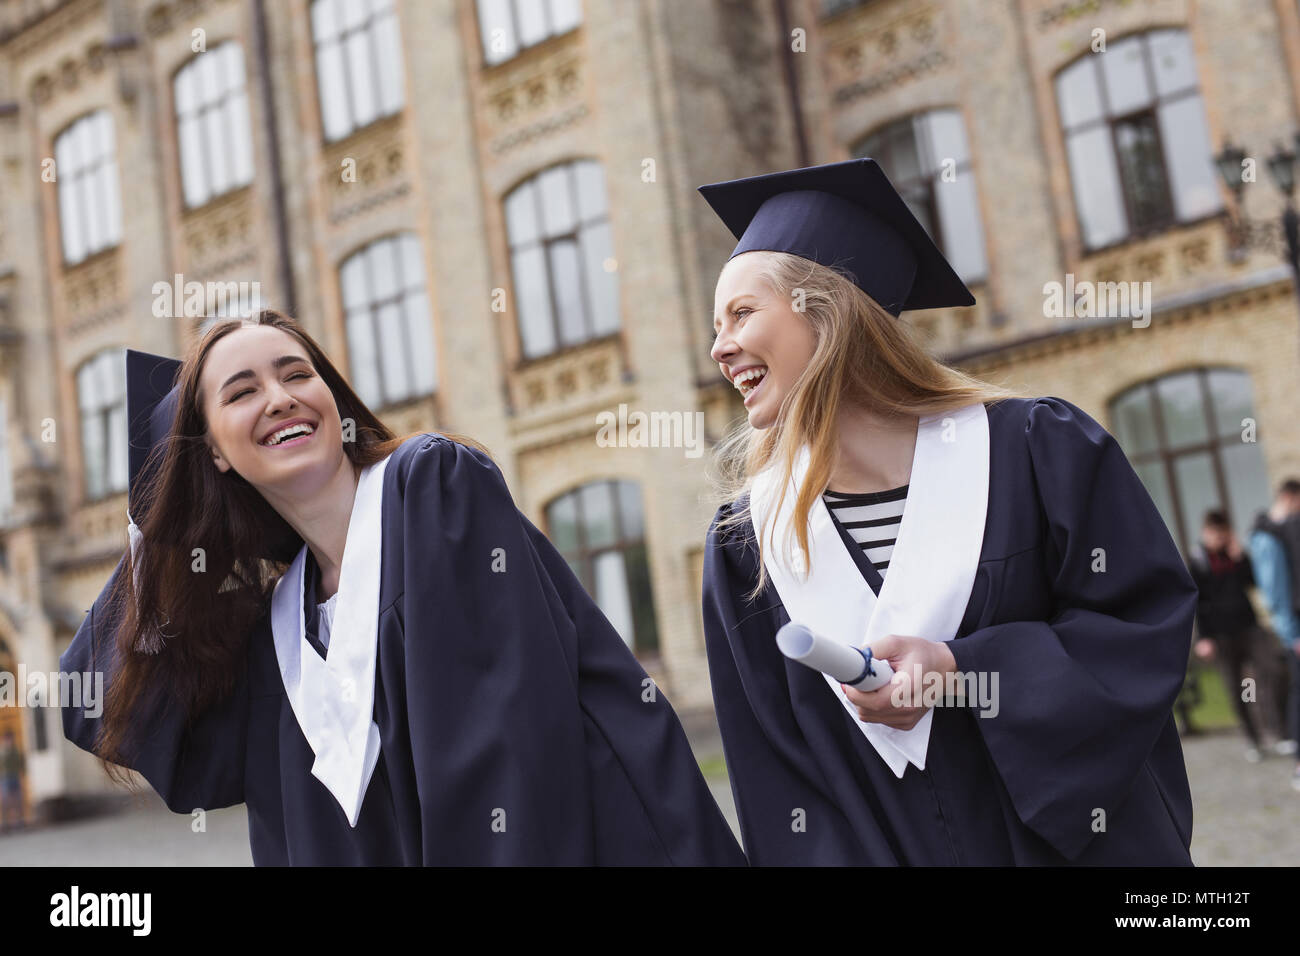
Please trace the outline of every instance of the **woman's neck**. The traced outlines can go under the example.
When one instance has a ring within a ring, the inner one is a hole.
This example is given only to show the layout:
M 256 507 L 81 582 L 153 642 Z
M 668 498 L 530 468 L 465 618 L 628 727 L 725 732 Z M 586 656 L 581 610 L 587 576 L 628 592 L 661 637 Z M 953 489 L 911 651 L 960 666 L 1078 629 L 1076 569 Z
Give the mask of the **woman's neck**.
M 829 480 L 830 490 L 849 494 L 866 493 L 896 488 L 909 483 L 920 417 L 914 415 L 887 418 L 857 406 L 842 405 L 837 416 L 838 455 Z
M 313 494 L 294 500 L 276 500 L 271 503 L 298 533 L 310 550 L 320 572 L 320 586 L 316 600 L 323 603 L 338 590 L 342 561 L 359 479 L 360 471 L 345 454 L 342 465 L 330 479 Z

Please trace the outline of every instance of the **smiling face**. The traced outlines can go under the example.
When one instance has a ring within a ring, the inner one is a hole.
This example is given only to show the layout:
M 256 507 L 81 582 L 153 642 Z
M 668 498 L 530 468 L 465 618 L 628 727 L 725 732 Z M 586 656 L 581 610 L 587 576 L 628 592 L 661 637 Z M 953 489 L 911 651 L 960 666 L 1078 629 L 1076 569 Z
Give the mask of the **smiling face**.
M 722 271 L 715 291 L 714 314 L 715 341 L 710 354 L 726 379 L 738 388 L 743 397 L 751 426 L 758 429 L 770 427 L 776 420 L 778 411 L 794 383 L 807 365 L 816 348 L 816 336 L 806 317 L 793 310 L 790 300 L 776 292 L 760 274 L 765 254 L 756 250 L 731 258 Z
M 332 392 L 311 363 L 303 343 L 288 333 L 272 326 L 258 325 L 239 328 L 217 341 L 209 351 L 199 380 L 200 397 L 208 427 L 208 440 L 216 467 L 224 473 L 232 469 L 260 491 L 309 493 L 343 464 L 341 421 Z M 297 423 L 297 431 L 285 431 Z

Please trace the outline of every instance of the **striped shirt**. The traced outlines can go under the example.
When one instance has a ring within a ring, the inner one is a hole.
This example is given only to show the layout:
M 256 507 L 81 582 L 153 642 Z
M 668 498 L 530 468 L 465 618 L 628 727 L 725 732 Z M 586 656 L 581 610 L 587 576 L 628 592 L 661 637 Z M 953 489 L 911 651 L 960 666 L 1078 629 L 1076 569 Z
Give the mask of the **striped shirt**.
M 318 638 L 323 646 L 328 650 L 338 593 L 337 590 L 327 601 L 317 604 L 318 615 Z
M 889 490 L 862 494 L 844 494 L 828 490 L 822 495 L 827 507 L 863 550 L 864 554 L 883 578 L 890 562 L 900 526 L 909 485 Z

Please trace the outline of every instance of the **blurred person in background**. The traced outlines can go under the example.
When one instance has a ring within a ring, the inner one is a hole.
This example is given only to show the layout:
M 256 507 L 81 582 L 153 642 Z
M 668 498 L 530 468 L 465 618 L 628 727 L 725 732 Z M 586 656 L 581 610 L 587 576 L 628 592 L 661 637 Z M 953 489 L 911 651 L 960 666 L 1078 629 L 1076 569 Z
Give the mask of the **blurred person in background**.
M 22 777 L 25 772 L 25 757 L 17 745 L 16 738 L 12 731 L 6 730 L 3 736 L 3 744 L 0 748 L 0 830 L 6 830 L 12 827 L 16 828 L 23 825 Z
M 1285 736 L 1286 679 L 1277 659 L 1277 639 L 1260 626 L 1248 592 L 1255 583 L 1253 564 L 1232 530 L 1226 514 L 1218 509 L 1205 513 L 1199 544 L 1189 556 L 1189 568 L 1198 587 L 1197 624 L 1201 640 L 1198 650 L 1202 657 L 1212 657 L 1217 662 L 1227 691 L 1232 698 L 1241 726 L 1251 744 L 1245 754 L 1251 762 L 1259 761 L 1264 745 L 1262 728 L 1256 718 L 1254 704 L 1259 700 L 1275 718 L 1270 728 Z M 1244 692 L 1243 680 L 1249 673 L 1257 682 L 1257 694 L 1251 695 Z
M 1290 702 L 1286 726 L 1290 739 L 1279 741 L 1279 752 L 1295 753 L 1300 737 L 1300 616 L 1296 609 L 1300 588 L 1295 585 L 1300 567 L 1300 549 L 1297 545 L 1297 532 L 1300 528 L 1300 480 L 1292 478 L 1282 483 L 1270 507 L 1258 515 L 1249 540 L 1250 551 L 1255 577 L 1275 630 L 1285 649 L 1290 680 Z M 1300 761 L 1292 775 L 1292 787 L 1300 791 Z

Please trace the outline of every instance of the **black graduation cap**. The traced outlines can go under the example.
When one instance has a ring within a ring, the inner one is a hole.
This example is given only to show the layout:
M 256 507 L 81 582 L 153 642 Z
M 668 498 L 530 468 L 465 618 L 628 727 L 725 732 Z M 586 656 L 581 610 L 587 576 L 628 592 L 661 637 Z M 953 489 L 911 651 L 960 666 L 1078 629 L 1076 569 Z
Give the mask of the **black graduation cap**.
M 973 305 L 975 300 L 873 158 L 857 159 L 699 186 L 698 190 L 739 241 L 730 258 L 748 251 L 765 250 L 791 253 L 828 266 L 839 265 L 854 275 L 855 283 L 895 317 L 903 310 Z
M 137 507 L 144 481 L 155 473 L 161 462 L 161 453 L 151 458 L 152 451 L 160 445 L 170 433 L 179 404 L 179 386 L 175 380 L 182 363 L 178 360 L 127 348 L 126 353 L 126 387 L 128 431 L 128 510 L 132 519 L 141 513 Z

